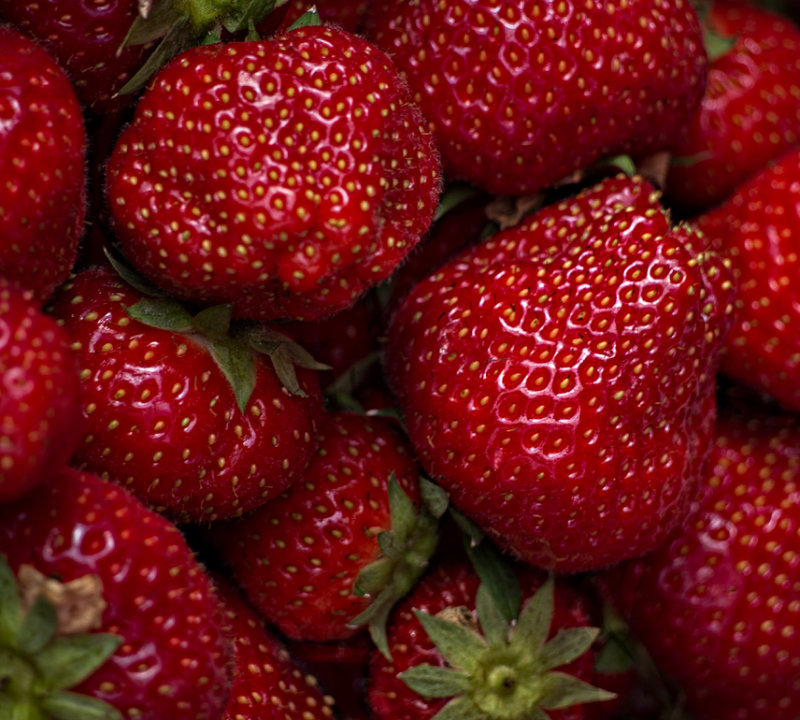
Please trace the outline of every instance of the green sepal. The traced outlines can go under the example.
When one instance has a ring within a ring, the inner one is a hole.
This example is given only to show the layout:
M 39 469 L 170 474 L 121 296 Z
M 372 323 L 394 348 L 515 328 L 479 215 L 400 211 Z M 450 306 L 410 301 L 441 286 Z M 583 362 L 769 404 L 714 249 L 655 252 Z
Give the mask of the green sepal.
M 114 653 L 122 641 L 121 637 L 107 633 L 88 633 L 77 635 L 70 635 L 55 638 L 51 643 L 37 654 L 33 659 L 49 689 L 60 690 L 72 687 L 86 679 L 105 663 Z
M 458 623 L 414 609 L 414 614 L 420 622 L 428 635 L 446 661 L 451 665 L 472 674 L 478 671 L 479 667 L 478 659 L 486 649 L 487 645 L 483 637 L 472 630 Z
M 615 694 L 594 686 L 566 673 L 556 672 L 549 672 L 543 677 L 544 689 L 539 705 L 547 710 L 555 710 L 576 705 L 610 700 L 616 698 Z
M 543 647 L 540 654 L 540 662 L 542 667 L 547 670 L 567 664 L 578 658 L 588 651 L 598 637 L 600 629 L 591 627 L 563 628 L 550 640 Z
M 104 254 L 107 260 L 117 274 L 123 281 L 142 294 L 148 297 L 156 298 L 161 297 L 166 297 L 165 293 L 150 282 L 147 278 L 134 268 L 116 252 L 114 252 L 107 245 L 104 249 Z
M 232 312 L 231 306 L 226 304 L 209 306 L 198 312 L 191 320 L 192 326 L 195 331 L 200 333 L 214 342 L 228 339 L 231 324 Z
M 93 697 L 68 692 L 60 691 L 44 697 L 40 702 L 42 708 L 51 720 L 123 720 L 123 714 L 108 703 Z
M 181 16 L 174 2 L 166 1 L 154 1 L 145 3 L 139 3 L 139 11 L 117 51 L 117 57 L 127 47 L 147 44 L 165 36 L 173 25 Z
M 372 368 L 380 361 L 381 351 L 373 351 L 354 363 L 332 381 L 324 390 L 325 395 L 332 397 L 340 406 L 348 401 L 363 382 Z
M 19 630 L 16 647 L 22 652 L 31 655 L 38 653 L 53 640 L 58 628 L 58 617 L 52 604 L 42 593 L 36 597 L 24 618 Z
M 240 411 L 244 413 L 256 384 L 257 376 L 257 369 L 252 350 L 249 346 L 230 337 L 210 341 L 209 348 L 210 352 L 216 364 L 225 377 L 233 391 L 237 405 Z
M 183 305 L 173 300 L 165 298 L 146 298 L 124 308 L 130 317 L 151 327 L 172 332 L 186 333 L 193 331 L 193 318 Z
M 245 2 L 241 2 L 234 3 L 231 10 L 226 15 L 223 19 L 222 24 L 229 33 L 236 34 L 245 31 L 250 32 L 256 20 L 265 17 L 275 9 L 276 5 L 275 0 L 248 0 Z
M 303 27 L 312 26 L 318 26 L 323 24 L 321 17 L 316 7 L 317 6 L 312 6 L 297 19 L 286 31 L 289 32 Z
M 600 162 L 603 166 L 608 166 L 616 168 L 619 171 L 630 177 L 632 177 L 637 174 L 637 169 L 636 164 L 630 155 L 622 154 L 621 155 L 613 156 L 605 159 Z
M 521 592 L 517 578 L 513 568 L 492 542 L 488 540 L 477 526 L 462 513 L 451 506 L 450 513 L 462 531 L 464 546 L 475 569 L 503 615 L 509 622 L 517 619 L 521 603 Z
M 377 534 L 376 539 L 382 554 L 391 560 L 396 562 L 400 561 L 405 547 L 395 535 L 393 532 L 384 531 Z
M 376 595 L 390 583 L 395 564 L 390 557 L 379 558 L 379 559 L 363 568 L 359 573 L 355 582 L 353 591 L 355 595 L 359 596 L 370 595 Z
M 521 649 L 527 648 L 534 649 L 541 648 L 544 644 L 551 626 L 554 610 L 554 581 L 551 575 L 526 603 L 519 614 L 519 618 L 511 633 L 510 644 Z
M 510 624 L 498 607 L 486 585 L 483 583 L 479 586 L 476 598 L 476 609 L 480 625 L 487 642 L 491 647 L 508 641 Z
M 4 555 L 0 554 L 0 646 L 15 647 L 19 628 L 23 620 L 23 615 L 17 581 Z
M 449 506 L 449 496 L 447 492 L 437 484 L 422 475 L 419 479 L 420 490 L 423 506 L 429 511 L 433 518 L 437 520 L 443 517 Z
M 398 482 L 393 471 L 388 482 L 388 492 L 392 534 L 399 545 L 405 546 L 416 525 L 418 513 L 414 504 Z
M 442 698 L 466 694 L 471 690 L 471 682 L 469 676 L 458 670 L 426 664 L 411 667 L 397 676 L 411 689 L 426 698 Z
M 448 702 L 431 720 L 486 720 L 485 714 L 478 708 L 470 697 L 461 695 Z

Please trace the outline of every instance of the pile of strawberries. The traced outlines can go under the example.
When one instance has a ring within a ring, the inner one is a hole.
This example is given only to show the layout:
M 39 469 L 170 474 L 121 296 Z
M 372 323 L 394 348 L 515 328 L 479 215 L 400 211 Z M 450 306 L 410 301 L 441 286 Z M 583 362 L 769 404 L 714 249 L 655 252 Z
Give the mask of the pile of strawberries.
M 0 720 L 663 720 L 799 720 L 800 712 L 800 28 L 797 4 L 734 0 L 318 0 L 61 0 L 0 2 Z

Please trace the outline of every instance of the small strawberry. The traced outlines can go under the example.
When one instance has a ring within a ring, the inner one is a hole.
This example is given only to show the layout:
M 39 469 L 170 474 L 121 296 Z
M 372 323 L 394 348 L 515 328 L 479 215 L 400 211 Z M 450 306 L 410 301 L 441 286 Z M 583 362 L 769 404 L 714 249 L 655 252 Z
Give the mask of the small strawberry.
M 775 414 L 753 405 L 741 410 L 720 409 L 702 498 L 677 532 L 655 552 L 616 571 L 613 593 L 620 610 L 663 671 L 681 683 L 687 707 L 695 720 L 793 720 L 800 715 L 800 603 L 797 599 L 800 586 L 800 484 L 800 425 L 794 416 Z
M 383 624 L 394 602 L 406 592 L 421 573 L 436 543 L 436 519 L 424 508 L 419 510 L 421 484 L 411 448 L 389 420 L 342 412 L 332 413 L 320 427 L 318 451 L 301 479 L 280 496 L 246 516 L 211 527 L 214 546 L 258 612 L 290 638 L 323 641 L 351 638 L 360 626 L 368 623 L 376 642 L 383 646 Z
M 44 480 L 53 468 L 66 464 L 80 439 L 81 418 L 77 364 L 69 346 L 69 339 L 55 321 L 41 312 L 30 291 L 24 291 L 0 277 L 0 415 L 0 502 L 14 499 Z
M 800 411 L 800 342 L 796 330 L 800 317 L 800 294 L 797 290 L 796 278 L 800 268 L 798 253 L 800 244 L 800 149 L 796 149 L 743 185 L 724 203 L 694 220 L 695 225 L 705 233 L 716 249 L 730 259 L 735 279 L 736 293 L 733 325 L 725 343 L 721 369 L 725 375 L 772 396 L 787 409 Z
M 505 549 L 533 564 L 560 571 L 587 570 L 643 553 L 657 546 L 681 519 L 696 488 L 714 418 L 714 378 L 729 308 L 731 279 L 722 259 L 706 248 L 704 238 L 686 228 L 672 228 L 653 188 L 639 178 L 609 178 L 573 198 L 550 206 L 464 252 L 417 285 L 401 305 L 391 323 L 386 351 L 388 377 L 408 426 L 409 434 L 425 471 L 450 494 L 451 500 Z
M 477 574 L 464 560 L 439 563 L 395 610 L 390 621 L 387 640 L 392 659 L 374 651 L 370 667 L 369 703 L 375 720 L 436 720 L 471 718 L 486 720 L 583 720 L 586 704 L 611 699 L 613 695 L 593 686 L 597 629 L 589 627 L 592 612 L 585 600 L 561 580 L 554 581 L 528 567 L 522 571 L 516 593 L 506 590 L 499 604 Z M 507 601 L 514 605 L 511 619 L 502 611 Z
M 303 672 L 277 636 L 264 627 L 262 620 L 227 581 L 216 577 L 215 586 L 222 605 L 223 614 L 222 627 L 233 648 L 234 673 L 230 696 L 221 720 L 330 720 L 334 718 L 333 699 L 321 691 L 316 677 Z
M 42 305 L 54 289 L 66 279 L 76 259 L 85 213 L 85 182 L 84 161 L 86 137 L 80 106 L 67 76 L 46 51 L 16 29 L 0 25 L 0 175 L 3 179 L 0 185 L 0 274 L 33 291 L 37 302 Z
M 121 136 L 107 165 L 109 207 L 123 251 L 141 272 L 172 295 L 204 305 L 231 303 L 235 316 L 261 320 L 284 318 L 311 320 L 349 306 L 371 286 L 387 277 L 417 242 L 430 223 L 439 193 L 438 159 L 431 138 L 422 127 L 421 117 L 388 57 L 362 39 L 334 28 L 312 25 L 296 29 L 273 40 L 210 45 L 186 51 L 158 73 L 138 104 L 135 118 Z
M 53 470 L 47 482 L 16 501 L 0 507 L 0 715 L 10 718 L 58 718 L 63 720 L 168 718 L 172 717 L 217 720 L 225 705 L 230 684 L 228 650 L 221 628 L 219 606 L 210 582 L 177 529 L 161 516 L 149 511 L 124 490 L 93 475 L 66 468 Z M 23 597 L 19 599 L 13 578 L 18 578 Z
M 229 329 L 230 314 L 227 308 L 212 308 L 194 317 L 180 305 L 162 298 L 148 298 L 118 277 L 109 267 L 99 267 L 79 272 L 54 295 L 52 311 L 68 332 L 80 366 L 83 407 L 83 439 L 72 460 L 78 465 L 123 485 L 150 506 L 183 521 L 201 521 L 237 515 L 274 497 L 301 476 L 315 448 L 315 419 L 322 409 L 317 379 L 312 370 L 294 366 L 295 361 L 311 366 L 310 358 L 298 356 L 286 337 L 260 327 Z M 253 344 L 273 357 L 254 350 Z
M 679 142 L 673 146 L 673 162 L 669 172 L 666 190 L 667 200 L 684 211 L 696 213 L 724 200 L 743 182 L 800 142 L 800 94 L 797 87 L 797 77 L 800 72 L 800 29 L 790 21 L 744 0 L 713 0 L 706 21 L 716 36 L 729 39 L 731 45 L 711 62 L 706 92 L 696 114 L 683 130 Z
M 558 0 L 495 2 L 491 0 L 455 0 L 444 3 L 437 0 L 391 0 L 370 5 L 366 22 L 367 36 L 392 57 L 405 76 L 433 132 L 443 160 L 445 174 L 452 179 L 464 179 L 492 193 L 516 195 L 536 192 L 605 157 L 631 151 L 645 155 L 669 147 L 699 102 L 705 84 L 706 60 L 699 22 L 689 1 L 641 0 L 635 2 Z

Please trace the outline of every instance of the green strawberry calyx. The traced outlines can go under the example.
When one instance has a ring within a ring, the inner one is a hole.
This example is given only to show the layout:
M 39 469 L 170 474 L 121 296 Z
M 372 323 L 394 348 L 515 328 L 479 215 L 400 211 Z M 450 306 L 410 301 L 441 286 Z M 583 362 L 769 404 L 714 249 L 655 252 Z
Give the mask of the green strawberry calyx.
M 420 477 L 420 490 L 422 497 L 422 505 L 419 511 L 392 474 L 388 486 L 391 521 L 391 530 L 378 532 L 377 539 L 382 555 L 375 561 L 361 570 L 354 584 L 354 594 L 374 598 L 367 608 L 349 623 L 353 627 L 368 625 L 370 634 L 376 646 L 385 657 L 391 660 L 386 632 L 386 624 L 390 613 L 396 602 L 408 593 L 427 567 L 429 560 L 437 545 L 439 520 L 447 509 L 448 495 L 433 482 L 424 477 Z
M 186 336 L 206 348 L 232 389 L 239 409 L 245 411 L 255 386 L 257 371 L 254 352 L 268 356 L 279 380 L 290 394 L 302 397 L 307 395 L 299 383 L 296 367 L 317 370 L 329 369 L 327 365 L 317 362 L 311 354 L 287 336 L 267 326 L 249 323 L 233 324 L 231 306 L 223 305 L 207 307 L 194 315 L 181 303 L 169 298 L 155 297 L 142 299 L 125 309 L 132 318 L 149 326 Z
M 104 604 L 97 601 L 103 591 L 96 576 L 86 576 L 70 583 L 62 583 L 44 577 L 28 566 L 21 566 L 18 578 L 12 571 L 5 557 L 0 554 L 0 718 L 32 720 L 122 720 L 122 714 L 111 705 L 99 699 L 69 691 L 100 668 L 113 654 L 123 640 L 114 634 L 84 631 L 96 625 Z
M 435 616 L 415 609 L 416 616 L 446 662 L 446 667 L 423 664 L 405 671 L 399 676 L 411 689 L 427 698 L 451 698 L 435 716 L 433 720 L 547 720 L 549 711 L 586 703 L 610 700 L 614 695 L 557 669 L 581 657 L 595 642 L 600 629 L 587 627 L 563 628 L 547 641 L 554 615 L 554 581 L 551 576 L 524 605 L 515 621 L 509 622 L 495 601 L 486 583 L 480 585 L 476 599 L 476 618 L 467 608 L 451 608 Z

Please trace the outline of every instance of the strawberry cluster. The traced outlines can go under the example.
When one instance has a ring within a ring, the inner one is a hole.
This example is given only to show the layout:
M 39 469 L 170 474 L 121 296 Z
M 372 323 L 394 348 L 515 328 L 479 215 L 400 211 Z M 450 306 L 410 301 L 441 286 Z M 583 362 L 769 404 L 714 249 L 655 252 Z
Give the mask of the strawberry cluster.
M 0 720 L 662 720 L 798 720 L 800 704 L 800 296 L 800 19 L 793 4 L 752 0 L 338 0 L 60 0 L 22 3 L 0 0 L 0 660 Z

